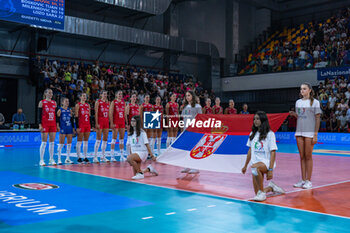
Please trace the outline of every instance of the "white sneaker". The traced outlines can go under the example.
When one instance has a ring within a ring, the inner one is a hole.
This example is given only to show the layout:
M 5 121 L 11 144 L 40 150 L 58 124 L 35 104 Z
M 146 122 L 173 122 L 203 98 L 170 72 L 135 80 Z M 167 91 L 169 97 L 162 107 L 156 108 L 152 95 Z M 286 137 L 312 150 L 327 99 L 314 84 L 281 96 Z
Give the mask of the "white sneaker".
M 53 166 L 57 165 L 54 159 L 50 159 L 49 161 L 49 165 L 55 165 Z
M 144 175 L 141 173 L 137 173 L 136 175 L 131 178 L 135 180 L 144 179 Z
M 277 185 L 272 181 L 270 181 L 268 186 L 272 188 L 273 192 L 274 192 L 278 193 L 283 194 L 285 193 L 284 189 L 283 189 Z
M 198 174 L 199 172 L 199 170 L 195 169 L 190 169 L 188 172 L 188 174 Z
M 154 167 L 150 164 L 150 165 L 147 166 L 147 168 L 151 171 L 149 172 L 155 175 L 158 176 L 158 173 Z
M 99 159 L 96 157 L 94 158 L 93 159 L 93 163 L 100 163 Z
M 45 162 L 43 161 L 45 160 L 40 160 L 39 165 L 42 166 L 46 166 Z
M 61 160 L 62 159 L 58 159 L 57 163 L 58 165 L 62 165 L 63 164 Z
M 308 189 L 312 188 L 312 182 L 308 180 L 307 179 L 302 187 L 304 189 Z
M 188 168 L 185 168 L 180 172 L 183 173 L 187 173 L 192 169 Z
M 73 160 L 72 162 L 69 158 L 66 158 L 65 161 L 66 164 L 73 164 Z
M 302 180 L 297 183 L 293 185 L 293 187 L 298 188 L 302 188 L 305 182 L 305 181 Z
M 117 161 L 114 156 L 112 158 L 111 156 L 110 162 L 116 162 Z
M 110 161 L 106 158 L 104 156 L 101 160 L 101 162 L 105 162 L 108 163 Z
M 266 193 L 259 190 L 257 194 L 253 199 L 255 201 L 265 201 L 266 199 Z

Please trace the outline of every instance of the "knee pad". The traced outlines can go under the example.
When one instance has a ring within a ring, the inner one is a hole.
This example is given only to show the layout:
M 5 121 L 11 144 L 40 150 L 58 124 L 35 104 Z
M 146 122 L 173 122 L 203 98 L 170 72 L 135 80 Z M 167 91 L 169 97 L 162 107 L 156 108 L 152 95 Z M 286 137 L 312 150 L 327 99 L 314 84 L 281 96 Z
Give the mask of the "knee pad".
M 258 176 L 258 172 L 257 168 L 251 168 L 252 175 L 254 176 Z

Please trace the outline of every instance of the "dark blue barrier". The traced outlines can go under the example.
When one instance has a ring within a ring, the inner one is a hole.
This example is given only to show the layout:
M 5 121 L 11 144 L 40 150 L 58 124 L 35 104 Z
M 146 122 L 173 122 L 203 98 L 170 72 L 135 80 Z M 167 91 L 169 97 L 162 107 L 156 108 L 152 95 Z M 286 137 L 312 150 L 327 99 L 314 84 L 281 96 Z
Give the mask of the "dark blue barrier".
M 0 146 L 8 145 L 13 146 L 36 146 L 40 145 L 41 141 L 41 137 L 39 132 L 21 131 L 15 131 L 11 132 L 7 131 L 8 132 L 0 132 Z M 346 144 L 350 145 L 350 133 L 319 133 L 318 138 L 318 143 L 331 144 L 339 144 L 346 145 Z M 277 141 L 281 143 L 297 143 L 294 136 L 295 132 L 277 132 L 276 137 Z M 91 132 L 89 140 L 89 143 L 94 143 L 96 139 L 96 132 Z M 163 130 L 162 139 L 162 143 L 166 143 L 167 132 Z M 112 132 L 110 132 L 108 138 L 109 143 L 112 137 Z M 57 133 L 55 142 L 58 144 L 59 133 Z M 73 137 L 73 144 L 76 144 L 77 137 Z M 126 144 L 127 135 L 125 133 L 124 144 Z
M 328 144 L 337 144 L 346 145 L 346 144 L 350 145 L 350 133 L 319 133 L 318 136 L 318 141 L 319 143 Z M 277 132 L 276 135 L 276 140 L 281 143 L 296 143 L 295 134 L 294 132 Z
M 41 137 L 40 132 L 36 131 L 7 131 L 5 132 L 0 132 L 0 146 L 36 146 L 40 145 L 41 141 Z M 89 140 L 89 143 L 94 143 L 96 139 L 96 132 L 91 132 Z M 166 142 L 167 133 L 163 130 L 162 139 L 162 143 Z M 56 134 L 55 143 L 59 144 L 58 143 L 59 139 L 59 133 Z M 110 142 L 112 138 L 112 132 L 109 132 L 108 141 Z M 125 133 L 124 142 L 125 145 L 126 143 L 127 137 L 127 133 Z M 73 144 L 75 144 L 77 140 L 77 137 L 73 137 Z M 117 140 L 118 143 L 119 138 L 119 134 Z

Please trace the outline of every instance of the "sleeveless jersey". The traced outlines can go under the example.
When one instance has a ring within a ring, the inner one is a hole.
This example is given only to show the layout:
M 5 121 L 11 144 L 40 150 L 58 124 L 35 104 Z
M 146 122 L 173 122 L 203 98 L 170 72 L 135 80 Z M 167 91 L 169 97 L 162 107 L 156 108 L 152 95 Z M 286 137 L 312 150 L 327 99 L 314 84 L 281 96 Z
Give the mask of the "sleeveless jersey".
M 228 107 L 227 109 L 227 113 L 230 114 L 237 114 L 237 110 L 234 108 L 232 108 Z
M 178 116 L 179 114 L 178 104 L 177 103 L 169 102 L 169 114 L 171 117 Z
M 79 127 L 83 125 L 86 126 L 90 126 L 90 108 L 89 104 L 85 103 L 84 104 L 80 103 L 78 103 L 79 107 L 78 117 L 79 123 Z
M 129 107 L 129 123 L 130 121 L 133 116 L 140 115 L 139 109 L 139 105 L 137 104 L 131 104 L 130 102 Z
M 56 109 L 57 105 L 56 105 L 55 101 L 51 100 L 52 101 L 42 100 L 42 123 L 43 125 L 54 126 L 56 125 Z
M 98 100 L 99 105 L 98 108 L 98 118 L 101 119 L 107 119 L 108 121 L 109 117 L 109 105 L 108 101 Z
M 205 106 L 204 109 L 203 115 L 204 114 L 213 114 L 213 111 L 211 107 L 209 107 Z
M 63 128 L 69 128 L 73 127 L 71 123 L 72 113 L 71 115 L 71 111 L 68 107 L 68 109 L 65 109 L 61 107 L 60 109 L 61 113 L 60 118 L 60 127 Z
M 153 107 L 155 112 L 156 111 L 158 110 L 160 113 L 163 113 L 163 106 L 161 105 L 155 105 Z
M 151 112 L 153 109 L 153 105 L 151 104 L 147 104 L 143 103 L 142 105 L 143 109 L 143 112 Z
M 221 105 L 220 107 L 217 107 L 215 104 L 213 107 L 214 114 L 222 114 L 223 112 Z
M 114 122 L 120 121 L 124 121 L 125 119 L 125 102 L 122 100 L 118 102 L 117 100 L 114 100 L 114 109 L 113 116 Z

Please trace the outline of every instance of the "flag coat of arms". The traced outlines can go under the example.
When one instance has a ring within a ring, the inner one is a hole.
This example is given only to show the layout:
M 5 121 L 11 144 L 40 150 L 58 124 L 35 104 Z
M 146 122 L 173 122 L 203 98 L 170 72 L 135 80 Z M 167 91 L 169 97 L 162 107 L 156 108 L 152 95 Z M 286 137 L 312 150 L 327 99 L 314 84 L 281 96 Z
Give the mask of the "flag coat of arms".
M 203 128 L 195 127 L 195 125 L 190 126 L 178 136 L 176 140 L 162 155 L 157 158 L 157 162 L 188 168 L 218 172 L 240 173 L 245 161 L 247 153 L 249 149 L 246 145 L 252 128 L 254 114 L 246 115 L 224 115 L 198 114 L 195 121 L 200 121 L 204 122 L 213 119 L 216 121 L 221 121 L 221 126 L 216 128 L 211 127 Z M 267 114 L 272 131 L 276 132 L 288 115 L 290 113 L 281 113 L 277 114 Z

